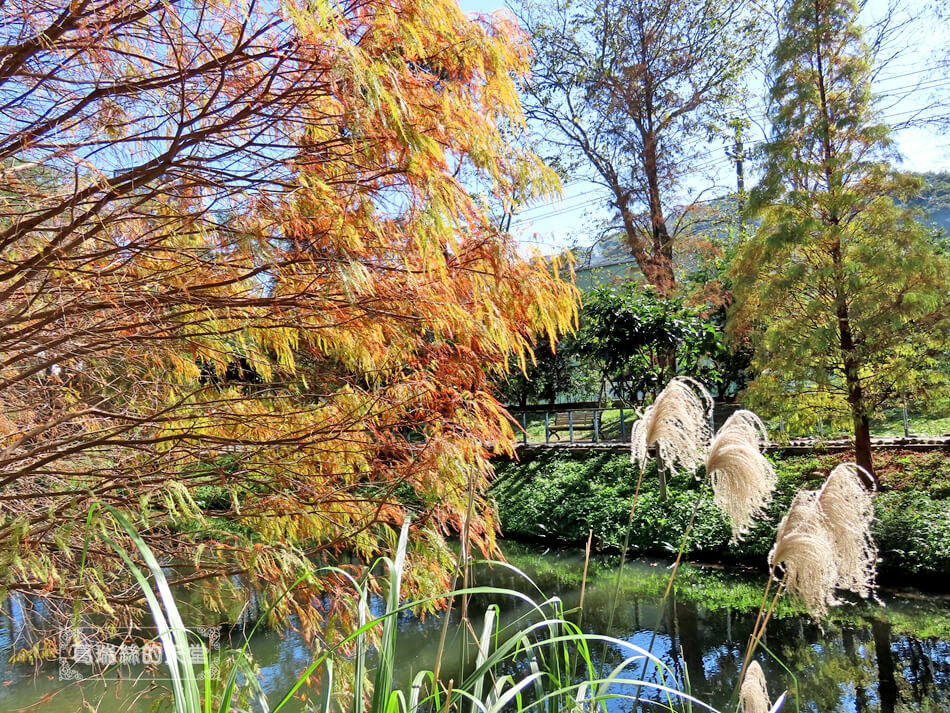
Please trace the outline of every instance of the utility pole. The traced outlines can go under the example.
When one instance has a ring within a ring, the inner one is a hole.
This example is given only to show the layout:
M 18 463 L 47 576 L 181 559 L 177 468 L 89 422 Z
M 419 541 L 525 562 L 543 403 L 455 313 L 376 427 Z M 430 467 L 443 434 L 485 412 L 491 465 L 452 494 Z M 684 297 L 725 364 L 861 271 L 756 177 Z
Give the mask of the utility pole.
M 743 207 L 745 193 L 744 182 L 744 154 L 741 129 L 737 129 L 735 139 L 735 145 L 734 149 L 735 153 L 737 185 L 737 192 L 738 206 L 741 211 Z
M 727 150 L 727 156 L 736 163 L 736 182 L 737 186 L 736 201 L 737 220 L 736 231 L 737 236 L 741 236 L 744 231 L 742 216 L 745 205 L 746 195 L 744 181 L 744 161 L 748 156 L 743 144 L 743 132 L 751 123 L 746 119 L 737 117 L 731 120 L 728 125 L 734 130 L 734 146 Z

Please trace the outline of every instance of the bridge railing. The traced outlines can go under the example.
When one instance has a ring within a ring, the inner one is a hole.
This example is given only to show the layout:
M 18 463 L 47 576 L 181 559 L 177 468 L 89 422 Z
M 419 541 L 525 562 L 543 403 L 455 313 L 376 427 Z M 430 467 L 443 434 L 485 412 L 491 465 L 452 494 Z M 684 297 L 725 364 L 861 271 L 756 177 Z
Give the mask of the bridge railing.
M 543 444 L 562 443 L 616 443 L 629 441 L 631 425 L 639 415 L 639 409 L 623 401 L 615 401 L 607 405 L 591 402 L 532 405 L 524 407 L 509 407 L 509 411 L 520 426 L 519 440 L 525 443 Z M 872 423 L 872 436 L 883 438 L 927 438 L 947 435 L 950 431 L 950 419 L 931 418 L 916 418 L 903 407 L 884 413 Z M 790 442 L 798 439 L 831 440 L 847 438 L 851 435 L 847 429 L 833 428 L 820 420 L 806 432 L 790 429 L 780 417 L 766 424 L 772 442 Z M 743 406 L 736 403 L 716 403 L 710 423 L 714 431 L 734 412 Z
M 639 415 L 639 410 L 628 404 L 617 401 L 605 406 L 594 403 L 583 403 L 536 405 L 522 408 L 509 407 L 509 411 L 521 427 L 520 440 L 524 443 L 596 443 L 627 442 L 630 437 L 630 428 Z M 715 407 L 711 422 L 714 429 L 723 423 L 731 413 L 741 407 L 731 404 Z

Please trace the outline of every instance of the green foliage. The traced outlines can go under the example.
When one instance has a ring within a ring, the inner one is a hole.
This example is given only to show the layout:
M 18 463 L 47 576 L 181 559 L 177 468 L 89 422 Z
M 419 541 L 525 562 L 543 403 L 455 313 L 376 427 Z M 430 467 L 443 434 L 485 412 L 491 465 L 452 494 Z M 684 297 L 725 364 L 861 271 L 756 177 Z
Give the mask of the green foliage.
M 580 356 L 577 347 L 577 337 L 573 335 L 564 335 L 553 350 L 549 341 L 543 340 L 534 349 L 534 360 L 527 361 L 525 370 L 515 369 L 507 375 L 499 391 L 507 404 L 524 406 L 533 401 L 548 403 L 555 402 L 557 395 L 596 391 L 599 385 L 597 376 Z
M 746 355 L 735 353 L 722 339 L 724 320 L 721 313 L 707 314 L 702 308 L 686 304 L 683 298 L 665 298 L 650 286 L 629 280 L 594 287 L 586 295 L 580 314 L 577 334 L 565 337 L 558 343 L 555 353 L 545 341 L 536 350 L 537 364 L 529 364 L 525 374 L 518 373 L 508 377 L 501 390 L 510 405 L 524 405 L 530 401 L 553 403 L 560 396 L 574 393 L 601 394 L 608 384 L 615 395 L 633 403 L 643 399 L 641 395 L 656 394 L 673 376 L 682 375 L 698 378 L 722 392 L 743 379 L 742 373 L 748 364 Z
M 630 401 L 636 401 L 638 392 L 655 394 L 675 375 L 688 375 L 710 382 L 719 379 L 714 357 L 726 351 L 720 339 L 720 333 L 699 308 L 687 306 L 681 298 L 664 298 L 652 289 L 627 280 L 618 284 L 594 288 L 585 298 L 577 346 L 579 352 L 591 360 L 620 395 Z M 674 362 L 667 359 L 670 354 L 676 355 Z
M 523 464 L 505 464 L 499 468 L 500 483 L 494 490 L 504 533 L 510 536 L 547 539 L 565 543 L 581 542 L 593 531 L 595 541 L 600 548 L 617 549 L 621 546 L 637 478 L 637 469 L 626 457 L 603 454 L 588 459 L 542 458 Z M 674 552 L 686 527 L 696 499 L 702 497 L 698 481 L 681 473 L 670 480 L 670 498 L 665 504 L 659 500 L 655 462 L 651 462 L 645 472 L 631 530 L 631 550 L 639 552 L 665 553 Z M 688 544 L 690 552 L 714 551 L 725 546 L 729 538 L 729 528 L 725 517 L 710 501 L 701 507 Z
M 597 548 L 619 550 L 627 523 L 638 471 L 626 456 L 602 454 L 586 458 L 544 457 L 524 463 L 507 463 L 497 466 L 498 483 L 493 492 L 505 536 L 541 540 L 557 543 L 582 543 L 592 530 Z M 680 472 L 670 479 L 668 502 L 660 502 L 654 462 L 645 472 L 631 530 L 630 550 L 642 554 L 670 555 L 679 544 L 697 498 L 702 498 L 685 553 L 691 557 L 747 562 L 761 566 L 773 544 L 777 527 L 798 488 L 818 488 L 841 456 L 772 457 L 779 483 L 768 512 L 737 545 L 730 545 L 729 523 L 693 475 Z M 919 458 L 907 456 L 882 461 L 882 480 L 887 484 L 917 483 L 917 488 L 878 494 L 873 532 L 881 554 L 881 571 L 888 574 L 904 572 L 920 575 L 943 575 L 950 572 L 950 467 L 941 453 Z
M 882 404 L 903 394 L 931 394 L 947 383 L 946 360 L 950 341 L 950 312 L 946 298 L 950 264 L 906 203 L 920 190 L 921 180 L 890 169 L 891 145 L 887 127 L 878 122 L 871 93 L 871 54 L 856 23 L 857 6 L 849 0 L 833 0 L 823 4 L 793 0 L 782 20 L 782 37 L 773 53 L 770 112 L 773 134 L 764 147 L 764 177 L 751 195 L 750 210 L 762 223 L 732 266 L 737 304 L 732 321 L 735 332 L 753 334 L 757 376 L 749 390 L 749 403 L 771 416 L 784 412 L 788 422 L 835 418 L 852 420 L 858 440 L 858 463 L 870 467 L 866 441 L 868 420 Z
M 562 602 L 556 597 L 537 604 L 520 591 L 537 587 L 521 572 L 499 562 L 523 580 L 517 590 L 483 585 L 437 595 L 439 599 L 478 595 L 490 598 L 512 598 L 528 606 L 513 624 L 503 628 L 497 604 L 486 607 L 479 634 L 468 646 L 468 633 L 476 622 L 469 620 L 460 625 L 466 649 L 475 648 L 475 657 L 467 656 L 460 680 L 440 681 L 438 661 L 445 651 L 439 647 L 435 669 L 416 672 L 405 691 L 397 684 L 396 673 L 400 615 L 428 606 L 425 602 L 404 602 L 400 594 L 408 547 L 409 522 L 404 523 L 393 558 L 383 557 L 357 578 L 338 568 L 326 568 L 324 574 L 334 573 L 348 579 L 356 593 L 357 628 L 332 645 L 323 644 L 296 681 L 271 707 L 248 660 L 247 642 L 215 681 L 204 647 L 203 666 L 193 664 L 190 654 L 190 640 L 171 590 L 154 555 L 130 523 L 118 510 L 108 508 L 123 534 L 130 539 L 146 565 L 147 572 L 137 565 L 118 541 L 107 538 L 136 579 L 146 599 L 162 644 L 172 684 L 172 697 L 175 713 L 231 713 L 240 700 L 253 700 L 256 709 L 280 711 L 298 697 L 308 699 L 308 709 L 317 713 L 430 713 L 434 711 L 497 713 L 504 711 L 549 713 L 585 708 L 594 710 L 619 694 L 638 698 L 642 689 L 659 694 L 671 712 L 699 702 L 673 688 L 678 677 L 663 661 L 636 645 L 606 636 L 585 634 L 567 618 Z M 627 666 L 645 659 L 658 668 L 658 683 L 643 683 L 623 675 Z M 595 644 L 620 649 L 624 662 L 612 671 L 599 667 L 592 653 Z M 374 617 L 369 610 L 374 590 L 386 591 L 384 610 Z M 376 635 L 375 666 L 370 666 L 370 639 Z M 376 577 L 373 573 L 377 563 L 385 565 L 388 577 Z M 320 683 L 313 692 L 304 688 L 312 678 Z M 277 602 L 254 625 L 252 635 Z
M 876 523 L 873 531 L 876 542 L 884 555 L 880 567 L 882 571 L 921 573 L 950 573 L 950 500 L 937 499 L 920 492 L 893 492 L 879 495 L 875 501 Z

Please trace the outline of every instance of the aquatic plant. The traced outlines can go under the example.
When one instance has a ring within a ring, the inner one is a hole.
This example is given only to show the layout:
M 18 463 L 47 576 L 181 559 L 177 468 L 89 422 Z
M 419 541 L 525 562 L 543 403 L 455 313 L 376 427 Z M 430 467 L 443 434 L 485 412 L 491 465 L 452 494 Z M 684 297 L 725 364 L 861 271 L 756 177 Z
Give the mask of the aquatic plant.
M 271 706 L 254 680 L 250 681 L 260 709 L 277 713 L 289 705 L 312 679 L 320 683 L 307 708 L 315 713 L 490 713 L 554 713 L 558 711 L 592 711 L 605 707 L 608 700 L 623 699 L 637 701 L 642 686 L 661 694 L 663 709 L 674 711 L 679 706 L 718 713 L 713 708 L 675 687 L 676 675 L 664 662 L 640 647 L 612 637 L 584 633 L 567 619 L 559 598 L 537 602 L 519 591 L 489 586 L 468 587 L 419 601 L 402 602 L 400 592 L 408 545 L 409 522 L 404 523 L 393 558 L 383 557 L 365 569 L 359 578 L 338 568 L 327 568 L 348 579 L 354 589 L 360 614 L 357 628 L 333 644 L 325 643 L 293 685 Z M 213 684 L 206 650 L 203 670 L 192 663 L 189 638 L 170 588 L 154 555 L 122 512 L 107 508 L 145 561 L 147 572 L 142 571 L 115 538 L 106 538 L 132 572 L 146 599 L 162 644 L 171 677 L 174 713 L 238 713 L 233 704 L 240 672 L 247 680 L 253 673 L 239 663 L 247 655 L 248 643 L 236 653 L 238 664 L 230 667 L 224 681 Z M 417 672 L 405 691 L 396 686 L 395 670 L 399 631 L 397 617 L 435 599 L 472 596 L 511 597 L 529 605 L 531 616 L 522 615 L 509 627 L 501 627 L 498 605 L 488 606 L 476 636 L 476 622 L 464 617 L 459 628 L 474 644 L 475 658 L 460 680 L 443 683 L 432 669 Z M 591 646 L 601 643 L 621 652 L 623 660 L 605 676 L 597 674 Z M 640 659 L 653 665 L 659 674 L 656 684 L 623 677 L 625 669 Z M 385 591 L 385 609 L 378 617 L 369 619 L 371 592 L 379 588 Z M 372 574 L 378 563 L 386 566 L 389 578 L 378 588 Z M 376 665 L 369 666 L 370 637 L 375 637 Z M 505 563 L 492 563 L 515 572 L 533 586 L 525 574 Z M 252 634 L 278 603 L 273 603 L 255 625 Z M 337 667 L 346 671 L 345 681 L 336 680 Z
M 737 542 L 751 527 L 755 518 L 763 514 L 769 503 L 777 482 L 774 468 L 762 452 L 768 441 L 765 426 L 757 415 L 747 410 L 740 410 L 731 415 L 716 434 L 710 446 L 705 462 L 706 471 L 713 491 L 714 502 L 728 515 L 732 531 L 732 541 Z

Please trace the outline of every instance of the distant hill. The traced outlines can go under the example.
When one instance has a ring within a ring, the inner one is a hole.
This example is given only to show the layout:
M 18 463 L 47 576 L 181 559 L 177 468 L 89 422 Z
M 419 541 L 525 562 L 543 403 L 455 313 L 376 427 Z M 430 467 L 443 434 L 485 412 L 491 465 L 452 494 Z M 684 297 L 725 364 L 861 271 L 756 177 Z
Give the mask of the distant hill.
M 597 245 L 588 248 L 575 250 L 577 261 L 576 274 L 578 287 L 585 291 L 597 285 L 609 283 L 619 278 L 635 279 L 641 276 L 637 264 L 624 244 L 620 234 L 603 238 Z M 939 231 L 939 239 L 947 239 L 950 234 L 950 172 L 916 174 L 924 179 L 925 186 L 919 197 L 911 201 L 911 205 L 921 210 L 924 215 L 923 219 Z M 709 217 L 695 221 L 691 233 L 705 236 L 715 241 L 726 240 L 729 233 L 726 228 L 735 198 L 730 195 L 712 201 L 706 205 Z M 685 263 L 680 268 L 689 269 L 689 257 L 679 256 Z
M 911 205 L 920 208 L 928 218 L 932 225 L 942 230 L 944 235 L 950 235 L 950 173 L 943 172 L 939 173 L 926 173 L 918 174 L 924 179 L 925 187 L 921 193 L 920 197 L 911 201 Z

